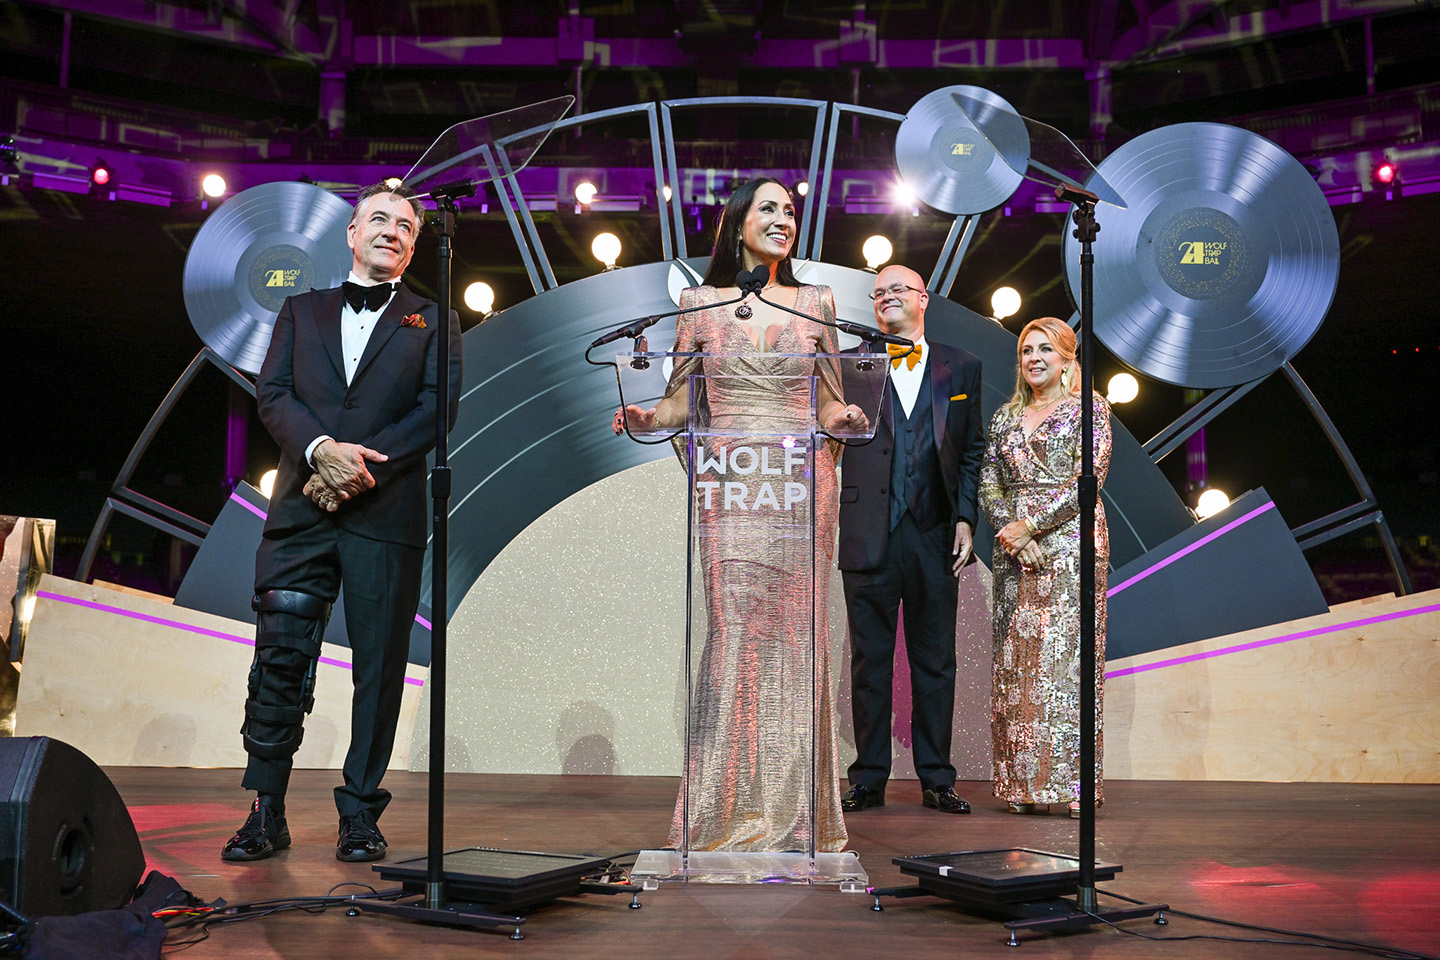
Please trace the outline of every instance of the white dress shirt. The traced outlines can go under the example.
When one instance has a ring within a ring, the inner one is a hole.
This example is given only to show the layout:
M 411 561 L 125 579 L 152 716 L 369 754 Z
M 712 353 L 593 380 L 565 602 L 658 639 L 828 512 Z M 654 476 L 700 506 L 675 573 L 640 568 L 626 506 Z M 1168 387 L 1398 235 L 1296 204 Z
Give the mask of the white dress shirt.
M 930 351 L 923 334 L 916 342 L 917 347 L 921 347 L 921 355 L 912 370 L 909 366 L 909 357 L 902 359 L 898 365 L 892 364 L 890 371 L 891 380 L 904 411 L 907 420 L 911 414 L 920 390 L 923 377 L 928 363 Z
M 377 310 L 364 309 L 357 311 L 342 296 L 341 324 L 342 352 L 347 386 L 353 381 L 359 362 L 377 322 L 389 302 Z M 313 468 L 313 452 L 321 442 L 332 438 L 328 435 L 322 435 L 311 442 L 306 449 L 306 458 Z M 376 282 L 359 277 L 352 270 L 346 280 L 364 286 L 373 286 Z

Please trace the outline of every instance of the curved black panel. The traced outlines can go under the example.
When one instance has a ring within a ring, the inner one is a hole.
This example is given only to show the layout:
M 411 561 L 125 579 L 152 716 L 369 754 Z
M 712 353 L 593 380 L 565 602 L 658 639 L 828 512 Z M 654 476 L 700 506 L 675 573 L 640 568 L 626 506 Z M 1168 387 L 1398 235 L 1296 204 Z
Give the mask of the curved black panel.
M 532 522 L 566 498 L 597 481 L 632 466 L 673 455 L 668 445 L 643 446 L 611 434 L 609 425 L 618 401 L 613 370 L 585 363 L 584 348 L 598 336 L 635 318 L 675 310 L 670 291 L 672 263 L 654 263 L 607 272 L 547 291 L 506 310 L 464 335 L 465 376 L 459 419 L 450 439 L 454 489 L 451 507 L 449 590 L 451 614 L 493 558 Z M 1105 492 L 1112 539 L 1112 564 L 1127 563 L 1194 523 L 1180 499 L 1135 440 L 1116 423 L 1114 456 Z M 927 336 L 976 353 L 984 363 L 982 405 L 987 418 L 1008 398 L 1014 382 L 1016 336 L 999 325 L 944 298 L 932 297 L 927 314 Z M 865 322 L 841 287 L 869 290 L 874 275 L 850 268 L 820 263 L 823 282 L 835 284 L 842 318 Z M 648 331 L 652 351 L 672 347 L 676 322 L 670 317 Z M 596 350 L 597 359 L 628 347 L 628 340 Z M 980 544 L 980 556 L 989 556 L 988 544 Z M 702 269 L 704 259 L 686 261 Z

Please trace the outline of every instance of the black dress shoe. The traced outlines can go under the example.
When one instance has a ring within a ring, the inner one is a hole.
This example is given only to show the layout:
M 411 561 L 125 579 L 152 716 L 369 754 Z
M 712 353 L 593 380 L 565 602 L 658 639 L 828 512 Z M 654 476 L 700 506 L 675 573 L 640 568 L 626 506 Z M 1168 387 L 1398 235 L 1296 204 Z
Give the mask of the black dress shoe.
M 884 806 L 884 788 L 877 789 L 861 785 L 854 785 L 841 797 L 841 807 L 843 812 L 854 812 L 865 809 Z
M 371 814 L 367 810 L 358 814 L 349 816 L 341 816 L 339 822 L 339 838 L 337 843 L 336 858 L 341 861 L 350 862 L 366 862 L 380 860 L 386 856 L 387 844 L 383 835 L 379 830 Z
M 947 786 L 939 789 L 925 789 L 922 793 L 922 802 L 925 807 L 936 809 L 942 812 L 957 814 L 970 814 L 970 805 L 956 793 L 952 786 Z
M 221 857 L 225 861 L 244 862 L 263 860 L 292 845 L 285 817 L 274 810 L 269 797 L 257 797 L 253 804 L 251 813 L 240 829 L 222 848 Z

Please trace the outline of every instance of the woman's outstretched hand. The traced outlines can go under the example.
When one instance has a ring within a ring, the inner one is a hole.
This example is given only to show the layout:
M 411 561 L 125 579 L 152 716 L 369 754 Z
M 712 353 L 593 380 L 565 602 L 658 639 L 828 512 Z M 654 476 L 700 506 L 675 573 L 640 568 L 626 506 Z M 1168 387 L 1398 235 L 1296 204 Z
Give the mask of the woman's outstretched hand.
M 656 408 L 646 410 L 632 404 L 617 410 L 612 422 L 612 431 L 617 435 L 625 432 L 627 421 L 631 431 L 638 432 L 650 432 L 654 430 L 656 419 Z

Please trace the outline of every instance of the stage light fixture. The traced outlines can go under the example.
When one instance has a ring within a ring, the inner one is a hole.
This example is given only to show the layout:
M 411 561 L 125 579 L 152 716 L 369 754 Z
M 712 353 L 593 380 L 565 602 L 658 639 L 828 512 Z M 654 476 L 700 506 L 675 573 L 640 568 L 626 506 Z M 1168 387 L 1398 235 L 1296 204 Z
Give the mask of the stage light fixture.
M 1006 318 L 1015 314 L 1020 308 L 1022 301 L 1020 294 L 1015 288 L 1008 286 L 1003 286 L 993 291 L 991 299 L 992 317 L 998 321 L 1002 321 Z
M 912 208 L 916 205 L 916 195 L 903 181 L 897 180 L 891 189 L 891 195 L 893 203 L 897 206 Z
M 592 242 L 591 250 L 596 259 L 603 263 L 606 271 L 617 269 L 617 261 L 622 249 L 621 241 L 614 233 L 604 232 L 597 235 Z
M 803 198 L 808 195 L 809 189 L 808 181 L 802 180 L 796 184 L 795 191 L 797 195 Z
M 1397 166 L 1392 162 L 1388 160 L 1384 160 L 1375 166 L 1372 176 L 1375 182 L 1384 185 L 1390 185 L 1395 181 L 1398 170 Z
M 576 201 L 583 206 L 587 206 L 591 204 L 598 192 L 597 187 L 591 182 L 587 180 L 581 182 L 575 187 L 574 194 Z
M 1126 403 L 1135 399 L 1138 395 L 1139 384 L 1136 378 L 1128 373 L 1120 373 L 1112 377 L 1107 386 L 1107 399 L 1111 404 Z
M 667 184 L 662 186 L 662 195 L 665 201 L 667 202 L 671 201 L 673 194 L 671 187 Z
M 874 235 L 866 239 L 862 247 L 862 255 L 866 263 L 866 269 L 872 272 L 877 272 L 879 267 L 889 261 L 893 254 L 893 247 L 891 241 L 883 235 Z
M 208 197 L 215 199 L 220 198 L 226 193 L 227 185 L 225 178 L 218 174 L 212 173 L 203 177 L 201 183 L 202 192 Z
M 1218 514 L 1229 506 L 1230 502 L 1228 495 L 1218 488 L 1212 488 L 1204 491 L 1197 500 L 1196 513 L 1197 517 L 1202 520 Z
M 99 187 L 105 187 L 109 185 L 112 178 L 112 170 L 102 161 L 97 161 L 97 163 L 90 168 L 90 180 L 93 185 Z
M 278 472 L 276 469 L 269 469 L 261 477 L 259 484 L 259 490 L 268 500 L 272 495 Z
M 384 180 L 385 186 L 391 190 L 395 190 L 403 185 L 403 181 L 402 178 L 396 177 L 391 177 Z
M 488 283 L 481 281 L 476 281 L 469 284 L 465 289 L 463 296 L 464 303 L 470 310 L 488 318 L 493 312 L 495 293 L 493 289 Z

